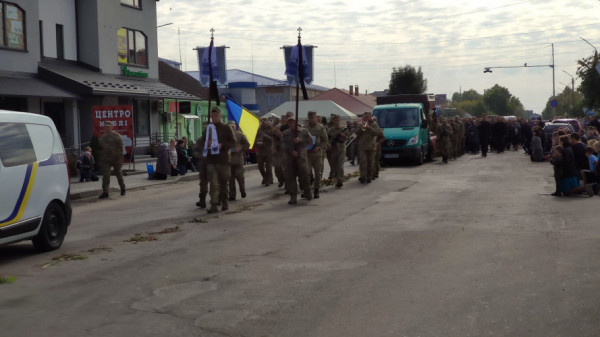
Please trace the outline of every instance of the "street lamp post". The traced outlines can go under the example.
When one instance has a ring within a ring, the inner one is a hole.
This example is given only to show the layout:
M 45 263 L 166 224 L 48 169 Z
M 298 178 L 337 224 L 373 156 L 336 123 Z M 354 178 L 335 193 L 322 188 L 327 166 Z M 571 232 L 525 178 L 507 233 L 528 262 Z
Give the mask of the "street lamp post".
M 572 94 L 572 103 L 571 108 L 573 114 L 574 111 L 575 103 L 575 99 L 574 86 L 575 78 L 570 74 L 564 70 L 562 70 L 564 73 L 571 77 L 572 81 L 571 80 Z
M 552 42 L 552 64 L 548 65 L 529 65 L 525 62 L 523 66 L 500 66 L 488 67 L 484 67 L 484 73 L 492 73 L 491 69 L 498 68 L 516 68 L 541 67 L 551 67 L 552 69 L 552 76 L 553 80 L 552 83 L 553 87 L 553 91 L 552 100 L 555 100 L 556 96 L 555 91 L 555 70 L 554 49 L 554 45 Z M 553 116 L 555 119 L 556 115 L 556 107 L 552 107 Z

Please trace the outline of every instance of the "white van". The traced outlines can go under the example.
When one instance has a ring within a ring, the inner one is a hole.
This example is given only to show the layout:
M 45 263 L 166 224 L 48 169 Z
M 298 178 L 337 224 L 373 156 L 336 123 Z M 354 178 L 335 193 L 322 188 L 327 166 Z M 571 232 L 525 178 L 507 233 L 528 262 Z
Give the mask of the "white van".
M 0 245 L 30 239 L 37 250 L 44 251 L 58 249 L 62 244 L 71 220 L 72 213 L 69 196 L 70 182 L 66 155 L 61 139 L 51 118 L 37 114 L 0 110 Z

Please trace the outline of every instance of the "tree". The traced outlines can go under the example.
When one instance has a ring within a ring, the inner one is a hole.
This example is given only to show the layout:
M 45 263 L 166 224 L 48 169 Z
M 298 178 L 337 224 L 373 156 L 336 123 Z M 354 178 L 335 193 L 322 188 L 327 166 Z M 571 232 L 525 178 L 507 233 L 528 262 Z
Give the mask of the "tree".
M 491 88 L 486 90 L 483 99 L 485 105 L 491 112 L 491 114 L 495 114 L 503 116 L 508 116 L 512 115 L 520 117 L 525 117 L 524 108 L 520 100 L 512 95 L 507 88 L 499 86 L 497 83 Z
M 473 89 L 472 89 L 459 93 L 454 93 L 452 97 L 452 101 L 458 102 L 467 101 L 479 101 L 483 99 L 483 96 Z
M 580 92 L 573 92 L 572 88 L 566 86 L 561 93 L 558 94 L 555 98 L 559 105 L 556 108 L 556 116 L 553 116 L 554 112 L 551 106 L 552 97 L 548 98 L 545 109 L 542 113 L 542 117 L 545 119 L 552 119 L 555 117 L 579 117 L 583 116 L 583 97 Z
M 407 65 L 403 67 L 394 67 L 391 76 L 388 94 L 390 95 L 403 94 L 422 94 L 426 92 L 427 88 L 427 80 L 424 78 L 420 65 L 417 71 L 412 65 Z
M 600 108 L 600 74 L 597 72 L 596 67 L 599 61 L 599 55 L 596 51 L 592 56 L 582 59 L 578 61 L 579 66 L 577 72 L 578 77 L 581 78 L 581 83 L 578 90 L 583 96 L 583 106 L 593 109 L 597 109 Z

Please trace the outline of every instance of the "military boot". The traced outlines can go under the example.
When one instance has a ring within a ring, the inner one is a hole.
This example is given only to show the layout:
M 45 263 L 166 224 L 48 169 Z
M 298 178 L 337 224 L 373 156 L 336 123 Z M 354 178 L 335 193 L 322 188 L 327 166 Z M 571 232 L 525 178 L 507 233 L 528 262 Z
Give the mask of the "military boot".
M 223 200 L 222 205 L 222 211 L 227 211 L 228 209 L 228 202 L 227 200 Z
M 206 208 L 206 206 L 205 197 L 200 196 L 200 198 L 198 202 L 197 201 L 196 205 L 201 208 Z
M 216 205 L 211 205 L 211 206 L 208 210 L 207 208 L 207 213 L 218 213 L 219 211 Z
M 319 197 L 319 189 L 314 189 L 313 197 L 316 199 L 320 198 Z M 310 200 L 309 198 L 308 200 Z
M 297 196 L 295 195 L 290 195 L 290 201 L 289 199 L 288 204 L 293 205 L 297 204 Z

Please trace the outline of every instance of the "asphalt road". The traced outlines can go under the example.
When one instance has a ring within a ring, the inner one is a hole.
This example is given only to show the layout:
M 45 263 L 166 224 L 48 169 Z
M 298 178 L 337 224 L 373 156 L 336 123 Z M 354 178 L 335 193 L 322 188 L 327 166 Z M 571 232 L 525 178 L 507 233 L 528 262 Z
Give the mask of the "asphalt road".
M 458 336 L 600 336 L 600 233 L 596 219 L 599 197 L 551 198 L 554 182 L 548 163 L 533 163 L 519 151 L 501 154 L 490 154 L 487 159 L 466 155 L 445 165 L 437 161 L 420 166 L 388 167 L 374 183 L 361 186 L 355 178 L 341 189 L 326 188 L 320 199 L 289 206 L 281 189 L 259 186 L 259 172 L 248 172 L 248 198 L 230 204 L 230 211 L 212 216 L 194 206 L 198 190 L 197 181 L 151 187 L 101 201 L 94 199 L 78 201 L 74 206 L 74 218 L 65 243 L 59 251 L 35 255 L 29 242 L 0 247 L 0 276 L 16 278 L 9 284 L 0 284 L 0 326 L 5 336 Z M 61 261 L 52 259 L 69 253 Z

